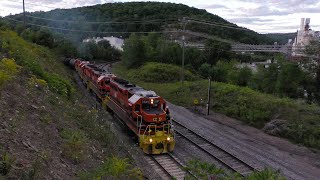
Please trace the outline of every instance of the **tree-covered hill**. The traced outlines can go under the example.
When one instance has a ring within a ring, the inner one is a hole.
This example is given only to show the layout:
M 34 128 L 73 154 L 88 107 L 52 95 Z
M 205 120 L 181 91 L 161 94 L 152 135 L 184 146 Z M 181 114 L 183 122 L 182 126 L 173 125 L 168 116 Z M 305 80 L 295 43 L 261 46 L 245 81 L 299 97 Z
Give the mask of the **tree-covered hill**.
M 278 42 L 278 44 L 284 44 L 288 43 L 289 38 L 290 39 L 294 40 L 297 34 L 296 32 L 294 33 L 272 33 L 266 34 L 266 36 L 275 40 L 275 42 Z
M 171 29 L 182 29 L 181 20 L 185 17 L 207 22 L 214 23 L 226 26 L 238 27 L 238 26 L 229 22 L 218 16 L 203 10 L 181 4 L 154 2 L 130 2 L 126 3 L 108 3 L 100 5 L 68 9 L 58 9 L 47 12 L 41 12 L 27 13 L 27 19 L 28 26 L 33 26 L 29 24 L 33 24 L 63 29 L 70 29 L 74 30 L 73 32 L 64 30 L 56 30 L 73 36 L 76 34 L 78 39 L 90 36 L 101 36 L 114 35 L 127 37 L 129 33 L 100 33 L 103 32 L 138 32 L 161 31 Z M 195 23 L 188 23 L 186 29 L 198 32 L 205 33 L 238 42 L 253 44 L 261 44 L 272 43 L 274 40 L 250 30 L 241 30 Z M 19 21 L 23 21 L 23 14 L 17 14 L 19 15 L 8 16 L 8 18 L 12 18 Z M 14 25 L 21 22 L 10 20 L 9 21 Z

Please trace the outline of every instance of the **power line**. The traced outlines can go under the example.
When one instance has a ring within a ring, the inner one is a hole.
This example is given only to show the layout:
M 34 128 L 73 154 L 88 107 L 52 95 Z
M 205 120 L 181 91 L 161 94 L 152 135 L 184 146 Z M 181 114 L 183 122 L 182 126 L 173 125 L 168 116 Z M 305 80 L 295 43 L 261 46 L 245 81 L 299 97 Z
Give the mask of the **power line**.
M 201 24 L 209 25 L 214 26 L 226 28 L 241 30 L 246 31 L 251 31 L 251 30 L 244 28 L 232 26 L 225 25 L 216 23 L 205 22 L 196 20 L 192 20 L 192 19 L 189 21 Z
M 233 24 L 229 23 L 231 24 L 224 23 L 212 22 L 196 19 L 192 18 L 188 18 L 188 20 L 193 21 L 201 22 L 214 24 L 219 25 L 227 25 L 231 27 L 234 27 L 239 28 L 237 25 Z
M 105 21 L 107 22 L 99 21 L 79 21 L 63 20 L 53 19 L 40 17 L 28 15 L 25 16 L 36 19 L 40 19 L 45 20 L 59 22 L 75 23 L 79 23 L 96 24 L 149 24 L 164 23 L 172 21 L 173 22 L 177 21 L 178 20 L 170 19 L 164 19 L 148 20 L 142 21 L 144 20 L 136 21 Z
M 26 22 L 26 24 L 33 26 L 42 27 L 50 29 L 52 29 L 66 31 L 87 33 L 94 33 L 109 34 L 122 33 L 126 34 L 135 33 L 139 34 L 154 33 L 175 33 L 180 31 L 157 31 L 141 32 L 127 32 L 129 31 L 121 32 L 106 32 L 92 31 L 88 31 L 78 30 L 63 28 L 58 28 L 47 26 L 35 24 Z M 22 22 L 24 21 L 22 21 L 7 17 L 4 17 L 4 18 L 18 22 L 24 23 Z
M 56 7 L 44 5 L 37 4 L 28 2 L 25 2 L 25 4 L 28 4 L 40 7 L 44 7 L 56 9 L 63 9 L 60 7 Z M 6 1 L 15 3 L 19 3 L 20 5 L 21 1 L 7 0 L 3 0 Z

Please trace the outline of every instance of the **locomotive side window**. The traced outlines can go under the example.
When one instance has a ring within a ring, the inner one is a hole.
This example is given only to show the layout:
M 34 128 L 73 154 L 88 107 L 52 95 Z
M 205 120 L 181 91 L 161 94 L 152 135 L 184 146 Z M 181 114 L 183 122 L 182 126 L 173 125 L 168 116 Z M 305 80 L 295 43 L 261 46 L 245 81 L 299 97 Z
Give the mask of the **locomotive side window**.
M 136 105 L 135 106 L 135 110 L 136 112 L 140 112 L 140 105 L 138 104 Z

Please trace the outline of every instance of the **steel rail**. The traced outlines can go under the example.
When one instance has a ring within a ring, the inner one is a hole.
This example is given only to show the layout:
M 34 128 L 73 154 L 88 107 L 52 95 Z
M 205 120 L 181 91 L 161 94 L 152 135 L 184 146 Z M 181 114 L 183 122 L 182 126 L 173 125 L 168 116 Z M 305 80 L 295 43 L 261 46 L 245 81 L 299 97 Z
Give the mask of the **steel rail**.
M 225 166 L 235 172 L 237 172 L 243 176 L 245 176 L 249 174 L 249 172 L 257 171 L 261 171 L 259 170 L 240 159 L 234 155 L 224 149 L 210 141 L 201 135 L 188 128 L 179 122 L 178 122 L 175 120 L 172 121 L 179 126 L 183 128 L 192 134 L 194 137 L 199 138 L 205 142 L 207 144 L 225 154 L 225 155 L 230 157 L 237 162 L 238 162 L 237 165 L 225 161 L 224 158 L 219 157 L 203 147 L 199 144 L 183 133 L 179 128 L 175 127 L 175 133 L 179 134 L 182 137 L 186 139 L 200 149 L 211 156 L 212 157 Z M 247 169 L 250 171 L 248 171 L 242 172 L 238 170 L 239 168 L 239 164 L 243 166 Z

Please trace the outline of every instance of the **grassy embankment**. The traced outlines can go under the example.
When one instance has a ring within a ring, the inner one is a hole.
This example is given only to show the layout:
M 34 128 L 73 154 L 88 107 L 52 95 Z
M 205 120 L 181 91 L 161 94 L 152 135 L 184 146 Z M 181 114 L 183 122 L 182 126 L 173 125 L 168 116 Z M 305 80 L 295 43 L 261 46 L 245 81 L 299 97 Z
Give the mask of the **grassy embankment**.
M 25 41 L 12 31 L 6 30 L 0 30 L 0 130 L 0 178 L 17 179 L 68 179 L 81 178 L 86 179 L 109 178 L 122 179 L 120 178 L 138 179 L 142 178 L 140 170 L 134 168 L 129 160 L 125 145 L 119 145 L 117 138 L 111 133 L 110 116 L 92 108 L 91 98 L 86 97 L 78 88 L 71 73 L 56 56 L 46 48 Z
M 258 92 L 246 87 L 241 87 L 229 84 L 217 82 L 212 82 L 212 93 L 211 100 L 213 103 L 212 109 L 216 111 L 238 119 L 248 124 L 261 129 L 267 123 L 274 119 L 281 119 L 286 121 L 284 130 L 276 135 L 287 138 L 293 142 L 302 144 L 309 147 L 320 149 L 320 107 L 316 105 L 309 105 L 297 100 L 285 98 L 279 98 L 275 96 Z M 207 96 L 208 80 L 201 79 L 196 77 L 189 72 L 186 72 L 187 76 L 185 83 L 181 87 L 181 82 L 178 81 L 180 69 L 172 65 L 168 65 L 152 63 L 143 66 L 138 69 L 127 69 L 120 63 L 114 66 L 114 73 L 135 83 L 147 89 L 151 89 L 155 91 L 164 98 L 175 104 L 189 107 L 193 105 L 194 99 L 203 99 L 203 103 L 207 101 Z

